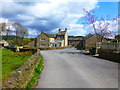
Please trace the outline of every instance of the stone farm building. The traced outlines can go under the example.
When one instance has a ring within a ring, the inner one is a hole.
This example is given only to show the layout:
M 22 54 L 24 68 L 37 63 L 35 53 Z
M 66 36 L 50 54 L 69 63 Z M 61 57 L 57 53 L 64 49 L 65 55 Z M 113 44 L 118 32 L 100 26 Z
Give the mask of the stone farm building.
M 59 29 L 59 32 L 56 34 L 50 34 L 43 32 L 39 35 L 38 36 L 36 39 L 37 40 L 35 40 L 31 42 L 30 42 L 28 46 L 32 48 L 37 47 L 37 48 L 46 47 L 64 47 L 68 46 L 68 36 L 67 29 L 63 30 Z
M 82 36 L 68 36 L 68 45 L 71 46 L 72 46 L 79 49 L 84 49 L 84 37 Z
M 68 36 L 67 29 L 63 30 L 59 29 L 57 34 L 50 34 L 43 32 L 39 35 L 38 36 L 36 39 L 28 44 L 28 47 L 32 48 L 36 47 L 37 48 L 41 48 L 56 47 L 63 47 L 72 46 L 78 49 L 84 49 L 88 50 L 92 48 L 95 48 L 97 43 L 97 42 L 101 42 L 101 40 L 102 36 L 94 34 L 89 34 L 83 37 L 84 36 Z M 106 42 L 108 40 L 104 39 L 103 38 L 102 42 Z M 96 38 L 97 37 L 99 38 Z
M 87 51 L 88 50 L 92 48 L 96 48 L 96 44 L 99 42 L 105 42 L 109 41 L 98 34 L 96 34 L 92 35 L 94 34 L 89 34 L 85 36 L 84 39 L 84 47 Z

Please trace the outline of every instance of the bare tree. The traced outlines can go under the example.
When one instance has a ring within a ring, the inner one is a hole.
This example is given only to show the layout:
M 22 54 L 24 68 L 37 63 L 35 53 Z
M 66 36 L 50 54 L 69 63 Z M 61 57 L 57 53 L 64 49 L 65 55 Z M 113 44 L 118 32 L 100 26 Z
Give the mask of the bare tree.
M 24 40 L 23 40 L 25 36 L 28 36 L 28 29 L 24 27 L 19 23 L 15 22 L 13 25 L 13 28 L 14 26 L 16 33 L 15 31 L 16 38 L 16 42 L 18 42 L 17 38 L 18 39 L 19 36 L 21 38 L 23 42 L 22 43 L 23 45 Z
M 0 34 L 1 36 L 4 35 L 6 36 L 5 40 L 8 40 L 9 35 L 11 34 L 11 30 L 10 25 L 9 23 L 1 23 L 0 26 Z
M 0 35 L 5 35 L 6 33 L 5 34 L 6 30 L 5 32 L 7 26 L 6 23 L 0 23 Z
M 27 36 L 28 36 L 28 29 L 27 29 L 23 27 L 21 30 L 20 34 L 22 39 L 22 46 L 24 42 L 24 37 Z
M 6 30 L 6 39 L 4 40 L 8 40 L 9 35 L 11 34 L 11 30 L 10 25 L 7 25 Z
M 13 22 L 13 26 L 15 29 L 15 34 L 17 40 L 20 35 L 20 33 L 22 26 L 20 23 L 15 22 L 14 24 Z
M 27 29 L 23 27 L 21 31 L 21 35 L 20 33 L 22 39 L 26 36 L 28 36 L 28 29 Z

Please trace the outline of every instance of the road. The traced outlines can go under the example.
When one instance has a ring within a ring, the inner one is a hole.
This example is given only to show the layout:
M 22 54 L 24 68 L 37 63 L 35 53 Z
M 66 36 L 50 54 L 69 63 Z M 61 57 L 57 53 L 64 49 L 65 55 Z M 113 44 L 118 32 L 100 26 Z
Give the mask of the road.
M 77 50 L 73 48 L 71 49 L 67 49 L 51 50 L 41 51 L 42 54 L 44 58 L 45 66 L 45 67 L 42 74 L 41 75 L 38 84 L 36 88 L 118 88 L 118 64 L 113 62 L 112 62 L 102 59 L 97 58 L 89 55 L 85 55 L 80 52 L 80 50 Z

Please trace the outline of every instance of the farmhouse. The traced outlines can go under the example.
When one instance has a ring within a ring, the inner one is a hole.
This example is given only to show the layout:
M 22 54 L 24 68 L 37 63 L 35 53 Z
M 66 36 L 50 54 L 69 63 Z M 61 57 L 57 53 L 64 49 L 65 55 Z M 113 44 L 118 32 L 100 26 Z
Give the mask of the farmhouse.
M 83 48 L 84 45 L 83 46 L 84 43 L 84 37 L 82 36 L 68 36 L 68 42 L 69 46 L 72 46 L 79 49 L 84 49 L 84 46 Z
M 56 34 L 50 34 L 43 32 L 42 31 L 40 35 L 37 36 L 39 37 L 35 38 L 37 39 L 33 41 L 31 42 L 30 42 L 28 46 L 32 48 L 35 47 L 39 48 L 44 47 L 64 47 L 68 46 L 68 36 L 67 29 L 63 30 L 59 29 L 58 33 Z
M 100 35 L 98 34 L 89 34 L 84 37 L 82 36 L 68 36 L 67 29 L 63 30 L 59 29 L 57 34 L 50 34 L 45 32 L 41 32 L 41 34 L 37 36 L 37 38 L 33 41 L 28 44 L 28 47 L 32 48 L 36 47 L 37 48 L 42 48 L 46 47 L 44 48 L 55 47 L 61 47 L 72 46 L 78 49 L 84 49 L 88 50 L 92 48 L 96 48 L 97 41 L 98 42 L 103 42 L 108 41 Z

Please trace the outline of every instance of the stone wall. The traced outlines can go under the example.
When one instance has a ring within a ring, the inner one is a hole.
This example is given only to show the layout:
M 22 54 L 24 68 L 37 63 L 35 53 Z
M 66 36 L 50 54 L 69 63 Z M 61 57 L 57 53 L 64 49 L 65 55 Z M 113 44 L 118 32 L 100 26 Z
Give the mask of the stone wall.
M 3 88 L 26 88 L 26 86 L 31 78 L 32 78 L 34 71 L 34 70 L 37 66 L 40 60 L 40 50 L 38 49 L 36 53 L 33 55 L 32 56 L 29 60 L 28 58 L 28 61 L 21 66 L 21 67 L 14 71 L 10 74 L 9 78 L 4 81 L 3 80 L 2 87 Z
M 100 43 L 97 43 L 97 48 L 99 52 L 97 53 L 99 53 L 99 57 L 102 58 L 112 61 L 116 62 L 120 62 L 119 60 L 120 58 L 120 43 L 112 42 L 108 42 L 110 43 L 106 42 L 102 43 L 104 42 Z
M 99 57 L 105 59 L 115 62 L 116 62 L 120 63 L 120 53 L 119 52 L 115 52 L 110 50 L 100 49 L 99 52 Z
M 120 53 L 120 41 L 119 43 L 113 42 L 109 43 L 101 43 L 101 48 L 104 49 L 110 50 L 119 51 Z

